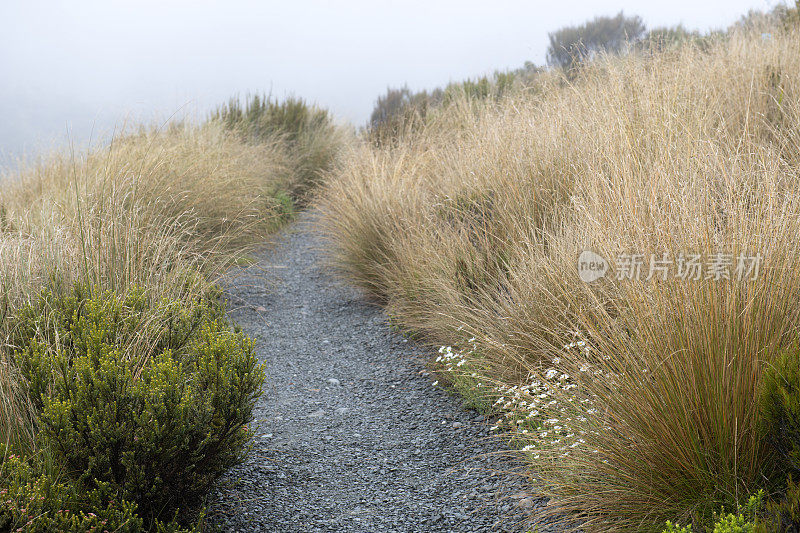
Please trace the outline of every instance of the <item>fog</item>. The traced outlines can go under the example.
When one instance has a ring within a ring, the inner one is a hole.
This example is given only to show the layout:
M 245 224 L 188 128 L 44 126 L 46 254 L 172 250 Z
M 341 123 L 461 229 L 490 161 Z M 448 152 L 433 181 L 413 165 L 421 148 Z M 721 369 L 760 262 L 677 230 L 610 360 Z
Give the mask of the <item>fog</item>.
M 543 65 L 549 32 L 601 15 L 613 15 L 622 9 L 628 15 L 639 14 L 650 28 L 681 23 L 690 29 L 724 28 L 750 9 L 770 9 L 776 1 L 758 0 L 678 0 L 663 2 L 565 0 L 559 2 L 446 0 L 360 1 L 155 0 L 0 0 L 0 155 L 0 165 L 23 153 L 32 155 L 69 141 L 81 146 L 91 137 L 99 140 L 124 123 L 161 121 L 183 112 L 201 116 L 212 106 L 236 94 L 259 91 L 278 97 L 296 95 L 331 109 L 338 119 L 360 125 L 366 121 L 375 99 L 389 87 L 433 88 L 451 81 L 523 65 L 527 60 Z

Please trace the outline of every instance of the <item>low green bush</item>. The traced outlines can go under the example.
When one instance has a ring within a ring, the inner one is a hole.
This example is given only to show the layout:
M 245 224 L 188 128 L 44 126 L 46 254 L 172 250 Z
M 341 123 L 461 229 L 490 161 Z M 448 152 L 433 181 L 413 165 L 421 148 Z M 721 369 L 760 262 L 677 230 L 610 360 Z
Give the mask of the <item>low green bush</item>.
M 32 400 L 39 410 L 39 448 L 47 451 L 64 474 L 65 481 L 81 493 L 96 491 L 105 498 L 133 502 L 146 530 L 176 519 L 178 523 L 190 522 L 190 515 L 217 477 L 241 460 L 250 436 L 247 425 L 265 377 L 254 354 L 252 341 L 226 323 L 221 306 L 208 298 L 187 305 L 177 302 L 148 302 L 144 292 L 132 289 L 125 297 L 77 285 L 69 294 L 57 296 L 45 291 L 39 300 L 22 311 L 15 337 L 15 360 L 27 382 Z
M 142 529 L 142 519 L 135 515 L 136 505 L 128 501 L 111 499 L 107 485 L 79 494 L 73 486 L 42 470 L 43 463 L 28 460 L 16 455 L 9 455 L 0 445 L 0 454 L 4 459 L 0 465 L 0 531 L 50 532 L 54 531 L 73 532 L 101 531 L 136 532 Z
M 763 528 L 763 524 L 759 519 L 759 514 L 763 508 L 765 495 L 763 491 L 759 491 L 756 495 L 751 496 L 746 504 L 738 509 L 736 513 L 732 513 L 721 510 L 719 514 L 714 513 L 713 520 L 713 526 L 707 530 L 716 533 L 746 533 L 767 532 Z M 680 526 L 667 521 L 666 526 L 662 533 L 692 533 L 693 529 L 691 525 L 685 526 Z
M 238 130 L 248 134 L 251 141 L 260 141 L 267 140 L 276 135 L 281 135 L 292 143 L 300 141 L 302 134 L 311 129 L 325 128 L 332 122 L 327 111 L 308 104 L 302 99 L 292 97 L 279 101 L 267 96 L 253 94 L 245 97 L 244 102 L 238 97 L 231 98 L 227 103 L 220 106 L 211 114 L 212 120 L 221 120 L 225 127 L 231 130 Z
M 782 477 L 792 473 L 796 479 L 800 471 L 800 348 L 794 348 L 783 352 L 776 360 L 767 366 L 764 376 L 763 392 L 761 401 L 765 434 L 778 456 L 775 475 Z
M 780 496 L 766 503 L 763 522 L 765 526 L 761 531 L 800 532 L 800 485 L 794 482 L 800 475 L 800 345 L 786 350 L 774 361 L 767 365 L 764 375 L 761 402 L 763 430 L 776 455 L 771 474 L 774 482 L 788 478 L 783 489 L 779 492 Z
M 378 97 L 375 103 L 365 132 L 367 140 L 378 146 L 391 146 L 405 136 L 421 129 L 437 111 L 460 102 L 479 102 L 489 100 L 498 100 L 512 92 L 515 87 L 527 85 L 539 70 L 531 63 L 526 63 L 525 67 L 516 70 L 503 72 L 497 71 L 491 75 L 450 83 L 444 87 L 439 87 L 431 91 L 413 91 L 406 86 L 399 88 L 388 88 L 385 94 Z
M 707 531 L 715 533 L 795 533 L 800 531 L 800 484 L 794 483 L 790 476 L 786 483 L 785 489 L 770 499 L 766 499 L 763 490 L 751 497 L 746 504 L 735 513 L 727 513 L 723 510 L 718 514 L 714 514 L 712 524 L 708 527 L 699 527 L 698 531 Z M 662 533 L 691 533 L 696 530 L 691 525 L 681 526 L 668 521 Z
M 764 526 L 761 531 L 766 532 L 776 531 L 780 532 L 795 533 L 800 531 L 800 484 L 795 483 L 790 475 L 785 486 L 779 498 L 768 501 L 765 506 L 764 516 L 762 520 Z

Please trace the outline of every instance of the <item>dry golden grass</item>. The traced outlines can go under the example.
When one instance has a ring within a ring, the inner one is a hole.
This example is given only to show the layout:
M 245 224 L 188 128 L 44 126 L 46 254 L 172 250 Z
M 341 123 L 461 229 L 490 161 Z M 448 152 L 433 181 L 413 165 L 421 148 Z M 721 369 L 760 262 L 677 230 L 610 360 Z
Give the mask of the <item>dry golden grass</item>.
M 782 348 L 796 342 L 800 286 L 797 237 L 800 228 L 800 35 L 776 32 L 770 36 L 734 34 L 703 50 L 690 46 L 652 57 L 634 56 L 597 60 L 570 85 L 551 73 L 533 93 L 515 95 L 498 107 L 484 108 L 468 102 L 444 110 L 422 130 L 389 147 L 354 147 L 342 168 L 328 180 L 320 202 L 328 233 L 338 247 L 337 263 L 405 325 L 435 343 L 458 344 L 475 336 L 480 367 L 490 366 L 488 378 L 512 385 L 539 379 L 555 358 L 576 387 L 552 392 L 557 402 L 540 417 L 569 419 L 572 442 L 519 435 L 536 447 L 527 453 L 537 488 L 550 497 L 553 512 L 582 511 L 585 529 L 597 531 L 659 530 L 666 519 L 686 521 L 770 484 L 774 461 L 760 434 L 757 402 L 762 369 Z M 762 254 L 760 277 L 751 281 L 617 280 L 611 276 L 590 285 L 579 280 L 576 264 L 582 250 L 592 250 L 613 261 L 620 253 L 669 254 Z M 564 350 L 578 330 L 591 350 Z
M 151 302 L 167 299 L 191 306 L 198 296 L 205 294 L 224 269 L 277 226 L 284 212 L 276 194 L 288 188 L 294 165 L 280 140 L 246 144 L 214 122 L 201 125 L 173 125 L 162 131 L 145 130 L 117 138 L 110 147 L 77 156 L 60 154 L 7 178 L 0 193 L 0 307 L 3 316 L 0 331 L 5 337 L 14 326 L 16 309 L 36 298 L 44 287 L 54 291 L 69 290 L 75 282 L 123 294 L 134 287 L 144 289 Z M 35 430 L 27 399 L 19 393 L 20 384 L 9 356 L 14 347 L 5 343 L 0 353 L 0 437 L 3 441 L 30 438 Z M 157 332 L 150 327 L 127 349 L 133 357 L 141 357 Z M 146 322 L 159 329 L 159 316 L 152 316 Z

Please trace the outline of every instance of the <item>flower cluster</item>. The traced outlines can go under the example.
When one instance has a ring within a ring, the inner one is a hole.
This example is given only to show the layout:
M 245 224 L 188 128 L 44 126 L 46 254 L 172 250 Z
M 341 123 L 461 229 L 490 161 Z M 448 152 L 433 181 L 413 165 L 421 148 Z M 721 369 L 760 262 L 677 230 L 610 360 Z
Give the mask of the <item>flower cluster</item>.
M 448 372 L 452 372 L 461 367 L 467 362 L 467 357 L 472 351 L 466 353 L 453 350 L 452 346 L 441 346 L 438 351 L 440 355 L 436 358 L 436 362 L 441 364 L 444 370 Z M 474 345 L 474 336 L 470 341 Z
M 565 368 L 560 357 L 554 357 L 550 366 L 543 371 L 530 373 L 526 381 L 516 385 L 497 383 L 483 377 L 464 366 L 470 363 L 470 356 L 477 348 L 474 338 L 469 341 L 472 349 L 465 352 L 458 351 L 449 346 L 442 346 L 436 361 L 443 371 L 472 377 L 474 387 L 482 387 L 494 400 L 493 409 L 501 415 L 491 430 L 510 432 L 515 443 L 533 459 L 539 459 L 543 450 L 555 451 L 562 456 L 567 456 L 576 448 L 586 444 L 586 434 L 603 425 L 595 416 L 598 412 L 595 399 L 582 391 L 579 385 L 582 379 L 574 379 Z M 565 351 L 579 350 L 588 357 L 592 347 L 574 331 L 575 340 L 562 346 Z M 575 370 L 582 378 L 595 377 L 605 373 L 586 361 Z
M 477 409 L 483 410 L 491 405 L 491 398 L 495 398 L 496 394 L 491 385 L 491 381 L 486 377 L 487 373 L 483 370 L 484 365 L 478 352 L 479 348 L 474 338 L 470 338 L 466 343 L 466 350 L 455 349 L 451 346 L 442 346 L 439 350 L 439 355 L 436 359 L 437 370 L 441 374 L 447 374 L 449 384 L 455 391 L 463 396 L 466 403 Z M 438 385 L 438 380 L 432 384 Z

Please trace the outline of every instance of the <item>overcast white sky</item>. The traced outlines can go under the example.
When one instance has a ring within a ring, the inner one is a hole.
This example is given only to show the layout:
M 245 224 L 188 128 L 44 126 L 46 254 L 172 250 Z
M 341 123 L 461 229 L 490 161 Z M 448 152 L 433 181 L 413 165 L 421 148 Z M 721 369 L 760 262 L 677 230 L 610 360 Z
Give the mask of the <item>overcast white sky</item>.
M 263 91 L 281 97 L 292 93 L 330 108 L 339 119 L 364 124 L 377 96 L 389 86 L 408 84 L 412 89 L 433 88 L 449 81 L 519 66 L 528 60 L 542 65 L 550 31 L 601 15 L 614 15 L 620 10 L 641 16 L 649 28 L 680 23 L 701 30 L 726 27 L 750 9 L 769 9 L 777 0 L 681 0 L 642 2 L 627 0 L 490 1 L 458 0 L 342 0 L 338 1 L 308 0 L 0 0 L 0 153 L 33 152 L 70 130 L 73 140 L 83 141 L 92 129 L 105 131 L 124 119 L 153 121 L 185 107 L 201 112 L 237 93 Z

